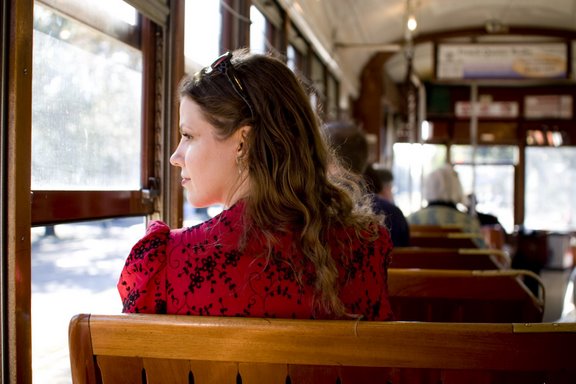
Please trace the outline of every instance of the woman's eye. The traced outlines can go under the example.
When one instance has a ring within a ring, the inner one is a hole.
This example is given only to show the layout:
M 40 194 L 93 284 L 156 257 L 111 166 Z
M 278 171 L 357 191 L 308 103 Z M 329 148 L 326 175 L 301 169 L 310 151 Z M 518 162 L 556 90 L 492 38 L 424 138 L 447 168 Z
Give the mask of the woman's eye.
M 183 134 L 182 132 L 181 137 L 184 140 L 188 140 L 192 139 L 192 135 L 184 133 Z

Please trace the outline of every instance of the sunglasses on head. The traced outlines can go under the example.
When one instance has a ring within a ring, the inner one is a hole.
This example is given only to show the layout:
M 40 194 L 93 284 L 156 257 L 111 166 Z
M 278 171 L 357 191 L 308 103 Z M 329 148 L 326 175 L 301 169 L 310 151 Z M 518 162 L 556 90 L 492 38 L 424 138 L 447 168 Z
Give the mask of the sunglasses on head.
M 235 74 L 234 68 L 231 62 L 232 54 L 231 52 L 227 52 L 217 58 L 210 66 L 205 68 L 202 72 L 206 75 L 213 75 L 214 73 L 225 74 L 229 82 L 234 90 L 240 97 L 248 107 L 251 113 L 252 118 L 254 118 L 254 112 L 248 96 L 242 84 L 238 78 Z

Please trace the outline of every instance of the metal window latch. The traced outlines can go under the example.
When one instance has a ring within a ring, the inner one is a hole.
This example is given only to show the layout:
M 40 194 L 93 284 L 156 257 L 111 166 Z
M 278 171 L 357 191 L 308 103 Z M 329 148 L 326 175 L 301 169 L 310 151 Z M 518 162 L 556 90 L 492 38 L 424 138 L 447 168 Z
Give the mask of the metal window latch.
M 142 201 L 145 203 L 152 203 L 156 197 L 157 198 L 160 194 L 160 182 L 159 178 L 155 177 L 149 177 L 148 182 L 148 188 L 146 188 L 142 189 Z

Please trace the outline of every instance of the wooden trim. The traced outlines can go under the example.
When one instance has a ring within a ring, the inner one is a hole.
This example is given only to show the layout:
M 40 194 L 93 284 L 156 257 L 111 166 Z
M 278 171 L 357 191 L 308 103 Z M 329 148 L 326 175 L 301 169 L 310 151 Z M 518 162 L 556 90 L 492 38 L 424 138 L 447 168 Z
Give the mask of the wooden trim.
M 141 49 L 141 42 L 138 29 L 138 26 L 133 26 L 127 23 L 112 18 L 104 12 L 100 12 L 98 8 L 88 6 L 86 2 L 82 0 L 37 0 L 41 3 L 71 18 L 91 27 L 107 35 L 115 38 L 137 49 Z
M 69 327 L 69 348 L 72 376 L 78 379 L 80 383 L 89 384 L 96 383 L 94 358 L 92 352 L 92 345 L 90 331 L 90 315 L 85 314 L 81 314 L 73 317 L 70 322 Z
M 179 133 L 179 101 L 177 92 L 181 80 L 185 74 L 184 52 L 185 6 L 185 0 L 171 0 L 170 23 L 168 33 L 169 48 L 165 57 L 166 66 L 170 66 L 166 81 L 165 95 L 166 101 L 165 107 L 166 117 L 164 124 L 164 141 L 162 161 L 165 184 L 163 199 L 165 207 L 164 220 L 173 228 L 181 228 L 183 224 L 183 209 L 184 199 L 179 170 L 170 164 L 169 160 L 173 149 L 177 147 L 180 138 Z
M 86 220 L 100 219 L 112 217 L 146 215 L 152 213 L 153 209 L 151 203 L 143 201 L 141 191 L 34 191 L 32 197 L 32 209 L 31 213 L 32 225 L 36 226 Z
M 9 382 L 13 384 L 32 384 L 31 333 L 31 255 L 30 222 L 31 205 L 30 200 L 31 172 L 32 61 L 33 11 L 33 0 L 9 0 L 10 31 L 7 83 L 8 85 L 8 155 L 7 162 L 8 172 L 7 199 L 8 224 L 7 233 L 7 257 L 8 270 L 6 275 L 8 290 L 8 325 Z
M 142 47 L 142 57 L 143 61 L 142 76 L 142 146 L 141 169 L 141 186 L 147 189 L 149 178 L 155 176 L 154 170 L 156 141 L 155 136 L 156 122 L 161 114 L 156 107 L 157 100 L 156 96 L 157 82 L 158 82 L 156 56 L 157 58 L 156 40 L 157 26 L 147 18 L 142 18 L 142 40 L 144 43 Z
M 7 288 L 7 274 L 3 271 L 7 271 L 7 252 L 8 242 L 4 228 L 8 228 L 7 213 L 7 196 L 6 198 L 7 187 L 10 183 L 8 179 L 5 160 L 8 152 L 7 137 L 6 138 L 7 128 L 8 98 L 6 83 L 7 85 L 7 72 L 8 58 L 10 49 L 8 7 L 9 2 L 3 1 L 0 5 L 0 82 L 1 86 L 0 91 L 0 270 L 0 361 L 1 367 L 8 367 L 8 338 L 7 327 L 8 323 Z M 0 383 L 7 383 L 8 372 L 4 369 L 0 369 Z
M 532 328 L 530 324 L 483 324 L 339 321 L 204 317 L 164 315 L 92 315 L 89 321 L 94 355 L 127 356 L 215 361 L 326 365 L 466 369 L 514 370 L 522 371 L 557 370 L 569 369 L 576 358 L 574 350 L 562 348 L 576 339 L 575 324 L 557 324 L 553 326 Z M 521 331 L 528 326 L 532 332 Z

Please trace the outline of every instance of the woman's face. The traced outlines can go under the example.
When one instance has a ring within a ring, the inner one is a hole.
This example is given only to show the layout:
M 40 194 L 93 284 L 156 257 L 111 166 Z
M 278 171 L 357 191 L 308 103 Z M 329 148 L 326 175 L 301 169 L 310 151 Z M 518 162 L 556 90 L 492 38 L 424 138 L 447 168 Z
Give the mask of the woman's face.
M 170 159 L 171 164 L 181 168 L 182 185 L 186 189 L 188 202 L 195 207 L 205 207 L 216 204 L 231 205 L 238 199 L 241 190 L 232 196 L 233 188 L 238 188 L 239 170 L 236 159 L 240 154 L 241 149 L 242 130 L 249 127 L 240 128 L 229 138 L 222 140 L 217 137 L 215 128 L 209 123 L 205 119 L 198 104 L 188 97 L 183 97 L 180 106 L 180 129 L 181 139 Z

